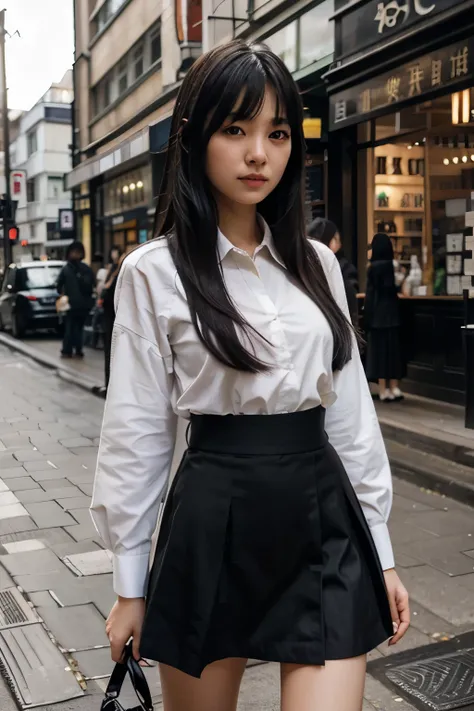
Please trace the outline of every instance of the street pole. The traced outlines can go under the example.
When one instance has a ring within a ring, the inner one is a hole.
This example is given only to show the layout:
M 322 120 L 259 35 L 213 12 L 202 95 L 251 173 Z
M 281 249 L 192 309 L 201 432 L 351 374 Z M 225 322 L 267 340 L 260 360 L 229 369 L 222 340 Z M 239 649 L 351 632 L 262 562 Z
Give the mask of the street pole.
M 7 208 L 3 210 L 3 233 L 4 255 L 4 266 L 6 270 L 12 260 L 11 247 L 8 235 L 8 226 L 9 212 L 11 203 L 10 180 L 10 149 L 9 130 L 8 109 L 7 90 L 6 67 L 5 44 L 6 35 L 5 22 L 5 9 L 0 12 L 0 52 L 1 74 L 0 78 L 1 82 L 1 97 L 3 128 L 5 191 L 4 197 L 6 201 Z

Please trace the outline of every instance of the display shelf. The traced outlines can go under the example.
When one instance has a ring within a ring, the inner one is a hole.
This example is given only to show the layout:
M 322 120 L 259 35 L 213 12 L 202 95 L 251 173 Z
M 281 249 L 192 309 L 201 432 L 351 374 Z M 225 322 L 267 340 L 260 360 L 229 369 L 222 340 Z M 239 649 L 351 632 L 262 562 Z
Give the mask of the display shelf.
M 420 175 L 377 174 L 375 176 L 375 185 L 379 186 L 382 185 L 387 185 L 388 187 L 397 186 L 405 186 L 409 187 L 416 186 L 424 186 L 424 176 Z
M 379 212 L 390 213 L 411 213 L 415 214 L 424 213 L 424 208 L 408 208 L 400 207 L 396 208 L 388 207 L 389 208 L 383 207 L 375 207 L 374 210 L 375 213 Z

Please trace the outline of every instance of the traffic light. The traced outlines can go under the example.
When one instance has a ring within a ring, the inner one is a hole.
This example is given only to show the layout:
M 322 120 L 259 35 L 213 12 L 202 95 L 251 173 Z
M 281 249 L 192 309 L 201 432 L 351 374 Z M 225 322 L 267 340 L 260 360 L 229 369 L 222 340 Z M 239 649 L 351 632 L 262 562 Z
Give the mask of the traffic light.
M 10 243 L 10 244 L 14 244 L 18 243 L 19 239 L 19 236 L 20 232 L 18 227 L 16 226 L 10 226 L 8 230 L 8 236 Z

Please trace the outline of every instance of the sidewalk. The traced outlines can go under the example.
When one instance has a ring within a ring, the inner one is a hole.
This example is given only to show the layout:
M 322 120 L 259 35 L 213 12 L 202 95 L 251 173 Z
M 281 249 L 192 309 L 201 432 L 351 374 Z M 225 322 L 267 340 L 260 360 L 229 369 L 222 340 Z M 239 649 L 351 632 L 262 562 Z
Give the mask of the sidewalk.
M 0 345 L 0 598 L 0 648 L 22 705 L 40 699 L 46 711 L 97 711 L 112 666 L 103 624 L 114 601 L 111 580 L 111 562 L 98 539 L 88 513 L 104 401 L 56 377 L 55 373 Z M 374 663 L 413 648 L 432 649 L 435 642 L 450 645 L 449 640 L 474 629 L 474 510 L 462 504 L 394 477 L 395 495 L 390 527 L 399 573 L 411 594 L 413 623 L 404 640 L 393 649 L 384 644 L 370 655 Z M 245 675 L 239 711 L 272 711 L 278 708 L 278 665 L 269 664 L 250 667 Z M 368 673 L 364 711 L 414 711 L 414 705 Z M 161 692 L 156 669 L 146 670 L 157 711 L 161 710 Z M 10 614 L 16 615 L 14 626 L 5 626 L 5 600 Z M 32 669 L 26 662 L 33 655 L 37 661 Z M 33 605 L 24 607 L 25 600 Z

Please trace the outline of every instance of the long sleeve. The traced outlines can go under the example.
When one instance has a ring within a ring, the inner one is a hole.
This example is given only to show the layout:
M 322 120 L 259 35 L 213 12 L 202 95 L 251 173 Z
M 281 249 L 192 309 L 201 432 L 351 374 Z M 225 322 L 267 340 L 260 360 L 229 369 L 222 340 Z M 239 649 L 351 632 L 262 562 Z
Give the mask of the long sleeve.
M 177 419 L 172 410 L 170 399 L 173 380 L 172 356 L 166 332 L 166 312 L 155 313 L 151 297 L 152 290 L 133 252 L 125 261 L 119 276 L 116 292 L 116 315 L 112 343 L 111 374 L 102 429 L 91 509 L 92 519 L 107 548 L 113 552 L 114 591 L 122 597 L 144 597 L 146 590 L 152 534 L 156 526 L 160 503 L 166 490 L 175 442 Z
M 339 373 L 335 374 L 335 391 L 338 399 L 328 409 L 326 415 L 326 429 L 330 442 L 340 457 L 362 507 L 384 570 L 394 567 L 394 557 L 387 524 L 392 504 L 392 480 L 390 467 L 378 420 L 357 346 L 354 339 L 352 359 Z M 341 271 L 336 259 L 332 259 L 328 269 L 328 279 L 331 290 L 338 304 L 348 319 L 349 315 Z

